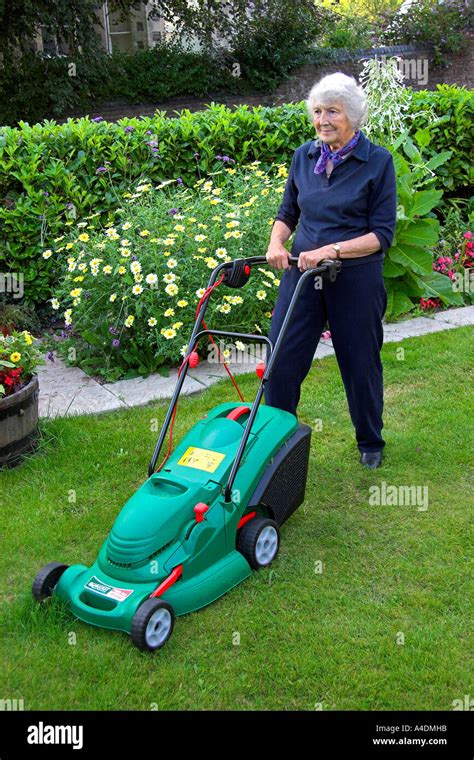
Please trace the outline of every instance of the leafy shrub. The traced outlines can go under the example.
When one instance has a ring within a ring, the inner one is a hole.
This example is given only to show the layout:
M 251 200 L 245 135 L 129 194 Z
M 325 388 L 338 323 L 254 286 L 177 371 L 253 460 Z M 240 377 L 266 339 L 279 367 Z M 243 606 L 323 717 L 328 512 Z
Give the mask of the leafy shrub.
M 297 3 L 282 3 L 278 0 L 267 0 L 253 3 L 252 14 L 245 13 L 233 31 L 230 41 L 229 60 L 239 62 L 243 79 L 255 89 L 262 91 L 275 87 L 279 84 L 290 69 L 305 62 L 315 41 L 329 29 L 335 16 L 330 10 L 317 6 L 310 0 L 301 0 Z
M 397 223 L 394 240 L 384 260 L 384 276 L 388 297 L 387 318 L 393 318 L 414 308 L 414 299 L 429 297 L 437 298 L 445 305 L 463 305 L 464 301 L 460 293 L 453 290 L 450 279 L 433 270 L 433 253 L 431 249 L 438 241 L 440 225 L 433 211 L 439 204 L 443 193 L 437 188 L 434 170 L 451 158 L 449 151 L 436 155 L 428 161 L 424 159 L 422 150 L 415 146 L 408 134 L 404 132 L 391 148 L 397 175 Z
M 0 67 L 0 124 L 14 126 L 21 120 L 33 122 L 49 117 L 62 116 L 66 110 L 84 108 L 95 100 L 99 91 L 106 91 L 106 84 L 113 85 L 108 63 L 108 57 L 105 53 L 98 51 L 72 59 L 64 56 L 48 57 L 32 53 L 26 53 L 16 60 L 14 65 Z
M 466 47 L 466 31 L 472 26 L 473 16 L 471 7 L 462 0 L 418 0 L 404 12 L 397 11 L 381 14 L 380 25 L 380 41 L 390 44 L 419 44 L 433 46 L 435 64 L 441 64 L 446 63 L 443 53 L 450 52 L 457 53 Z
M 375 32 L 374 25 L 365 18 L 360 16 L 342 15 L 337 18 L 334 24 L 318 44 L 319 47 L 334 49 L 347 49 L 349 50 L 370 48 L 373 45 Z
M 424 135 L 423 140 L 426 156 L 431 157 L 437 151 L 441 152 L 447 149 L 452 151 L 450 161 L 437 169 L 438 185 L 443 188 L 447 198 L 452 197 L 468 198 L 471 194 L 474 183 L 474 167 L 471 154 L 474 141 L 474 91 L 447 84 L 437 85 L 437 92 L 425 91 L 411 92 L 411 111 L 418 114 L 410 126 L 410 133 L 413 138 L 421 129 Z
M 231 75 L 231 70 L 222 66 L 222 62 L 204 53 L 195 52 L 184 49 L 178 44 L 161 44 L 149 50 L 139 51 L 131 55 L 118 51 L 114 52 L 107 65 L 107 78 L 102 87 L 99 82 L 93 96 L 101 100 L 125 100 L 131 103 L 162 100 L 178 96 L 187 96 L 204 97 L 211 91 L 237 92 L 245 89 L 248 83 Z

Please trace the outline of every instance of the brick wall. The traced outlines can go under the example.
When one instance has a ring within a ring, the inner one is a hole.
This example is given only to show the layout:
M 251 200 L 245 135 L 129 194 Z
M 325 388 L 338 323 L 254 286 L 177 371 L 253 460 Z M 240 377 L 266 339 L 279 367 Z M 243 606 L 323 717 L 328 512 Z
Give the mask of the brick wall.
M 470 36 L 466 52 L 450 57 L 449 65 L 444 68 L 433 66 L 431 51 L 413 46 L 402 46 L 386 47 L 368 51 L 342 52 L 336 60 L 328 61 L 327 65 L 315 64 L 307 64 L 294 71 L 289 79 L 280 85 L 273 95 L 274 103 L 297 102 L 305 98 L 313 84 L 325 75 L 338 71 L 358 78 L 364 62 L 370 58 L 386 59 L 395 56 L 400 59 L 398 65 L 399 69 L 404 75 L 406 84 L 417 90 L 423 89 L 436 90 L 436 85 L 440 83 L 456 84 L 470 89 L 474 87 L 474 35 Z
M 174 110 L 188 109 L 192 111 L 202 110 L 212 101 L 225 104 L 230 107 L 241 104 L 271 106 L 291 102 L 297 102 L 306 98 L 313 84 L 324 75 L 338 71 L 357 77 L 362 69 L 363 62 L 371 57 L 396 56 L 402 60 L 398 65 L 406 77 L 405 83 L 417 90 L 422 89 L 435 90 L 438 83 L 454 84 L 472 89 L 474 85 L 474 32 L 469 38 L 467 50 L 461 54 L 450 56 L 449 65 L 445 68 L 435 67 L 432 63 L 432 56 L 429 50 L 424 50 L 411 46 L 394 46 L 365 51 L 341 51 L 337 60 L 328 61 L 327 65 L 315 64 L 307 64 L 293 71 L 292 75 L 273 93 L 248 95 L 225 95 L 221 93 L 210 93 L 206 98 L 178 97 L 168 100 L 131 106 L 125 103 L 114 103 L 104 104 L 101 109 L 89 112 L 91 118 L 99 115 L 108 120 L 113 121 L 126 117 L 153 115 L 155 110 L 164 110 L 172 117 Z M 69 116 L 83 116 L 83 113 L 69 112 L 56 121 L 61 122 Z

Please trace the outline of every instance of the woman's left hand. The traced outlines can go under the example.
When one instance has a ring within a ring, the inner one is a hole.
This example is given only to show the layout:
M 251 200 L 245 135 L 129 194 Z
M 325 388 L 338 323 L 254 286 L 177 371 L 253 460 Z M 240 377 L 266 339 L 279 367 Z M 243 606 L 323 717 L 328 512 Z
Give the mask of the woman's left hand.
M 322 260 L 332 259 L 336 258 L 336 253 L 331 245 L 308 251 L 304 251 L 299 254 L 298 267 L 300 271 L 305 271 L 311 268 L 318 266 Z

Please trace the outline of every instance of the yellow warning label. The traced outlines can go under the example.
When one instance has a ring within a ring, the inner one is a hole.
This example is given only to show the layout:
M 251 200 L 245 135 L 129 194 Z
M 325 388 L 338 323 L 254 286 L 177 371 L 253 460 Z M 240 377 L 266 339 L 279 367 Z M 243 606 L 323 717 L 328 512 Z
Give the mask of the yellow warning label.
M 213 473 L 225 457 L 225 454 L 213 451 L 195 447 L 189 447 L 177 463 L 180 465 L 202 470 Z

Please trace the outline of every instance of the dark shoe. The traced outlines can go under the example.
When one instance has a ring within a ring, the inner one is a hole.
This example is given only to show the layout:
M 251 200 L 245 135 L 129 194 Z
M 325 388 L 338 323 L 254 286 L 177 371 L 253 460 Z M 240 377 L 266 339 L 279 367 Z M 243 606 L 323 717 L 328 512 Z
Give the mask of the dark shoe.
M 364 466 L 368 468 L 373 469 L 377 468 L 381 465 L 382 461 L 382 451 L 376 451 L 374 452 L 362 452 L 360 456 L 360 463 Z

